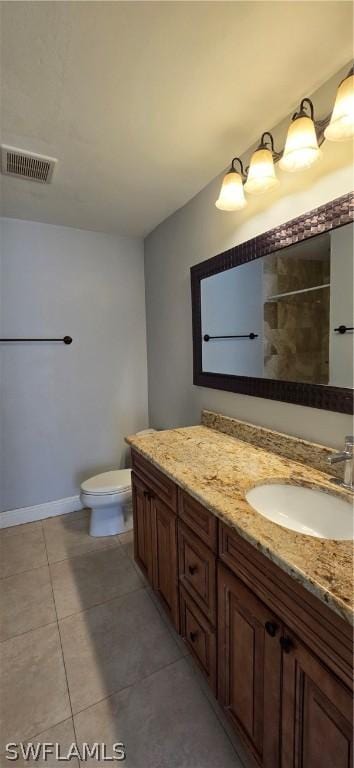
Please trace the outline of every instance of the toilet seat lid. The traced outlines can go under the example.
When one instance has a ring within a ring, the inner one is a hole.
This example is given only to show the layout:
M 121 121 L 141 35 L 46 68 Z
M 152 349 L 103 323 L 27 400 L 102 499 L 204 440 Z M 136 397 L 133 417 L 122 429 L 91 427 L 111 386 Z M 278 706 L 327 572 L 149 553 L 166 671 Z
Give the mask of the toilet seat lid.
M 131 469 L 123 469 L 121 470 L 109 471 L 92 477 L 82 483 L 81 490 L 84 492 L 92 494 L 111 494 L 120 492 L 131 489 Z

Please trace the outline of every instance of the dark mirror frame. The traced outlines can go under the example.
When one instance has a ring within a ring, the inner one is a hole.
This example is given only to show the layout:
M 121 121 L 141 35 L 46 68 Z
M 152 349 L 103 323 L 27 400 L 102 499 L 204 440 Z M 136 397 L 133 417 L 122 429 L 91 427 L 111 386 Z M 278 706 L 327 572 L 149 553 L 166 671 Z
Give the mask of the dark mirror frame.
M 345 225 L 354 221 L 354 195 L 349 193 L 290 221 L 198 264 L 191 267 L 191 282 L 193 337 L 193 383 L 198 386 L 207 387 L 306 406 L 349 414 L 353 414 L 354 396 L 352 389 L 331 386 L 218 373 L 206 372 L 202 370 L 201 287 L 201 280 L 226 270 L 273 253 L 294 244 Z

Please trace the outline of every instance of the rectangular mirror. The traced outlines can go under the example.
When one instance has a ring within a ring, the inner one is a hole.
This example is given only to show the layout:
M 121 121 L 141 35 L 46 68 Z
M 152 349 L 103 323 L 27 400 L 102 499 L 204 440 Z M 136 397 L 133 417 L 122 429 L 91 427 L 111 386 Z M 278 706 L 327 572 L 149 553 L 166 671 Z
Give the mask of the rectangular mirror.
M 349 202 L 350 195 L 307 215 L 321 224 L 317 233 L 311 228 L 308 236 L 304 238 L 301 228 L 303 216 L 285 226 L 288 234 L 285 245 L 274 243 L 279 228 L 192 268 L 194 367 L 194 382 L 198 384 L 320 407 L 352 413 L 354 380 L 353 293 L 354 268 L 353 257 L 353 225 Z M 342 221 L 338 221 L 338 202 L 344 210 Z M 336 219 L 330 217 L 335 202 Z M 320 214 L 326 212 L 326 226 Z

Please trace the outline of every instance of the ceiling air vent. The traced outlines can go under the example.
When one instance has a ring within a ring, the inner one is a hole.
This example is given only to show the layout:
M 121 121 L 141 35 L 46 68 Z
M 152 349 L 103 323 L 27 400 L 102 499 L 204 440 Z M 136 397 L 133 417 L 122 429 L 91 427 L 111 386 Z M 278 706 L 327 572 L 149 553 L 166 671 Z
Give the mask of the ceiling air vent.
M 54 168 L 57 160 L 52 158 L 8 146 L 1 145 L 1 172 L 6 175 L 9 175 L 42 183 L 50 183 Z

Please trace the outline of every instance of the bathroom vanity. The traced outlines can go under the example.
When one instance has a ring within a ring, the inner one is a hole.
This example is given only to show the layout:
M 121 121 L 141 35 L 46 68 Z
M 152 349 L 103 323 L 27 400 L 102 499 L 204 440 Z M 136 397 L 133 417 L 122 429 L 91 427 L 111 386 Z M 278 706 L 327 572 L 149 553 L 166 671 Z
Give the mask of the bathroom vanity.
M 132 448 L 135 560 L 159 598 L 172 623 L 185 642 L 247 750 L 250 764 L 270 768 L 350 768 L 352 763 L 352 542 L 309 537 L 275 524 L 254 511 L 244 496 L 250 488 L 269 481 L 325 490 L 348 499 L 349 494 L 334 487 L 326 471 L 328 449 L 206 412 L 201 426 L 160 432 L 149 436 L 127 438 Z

